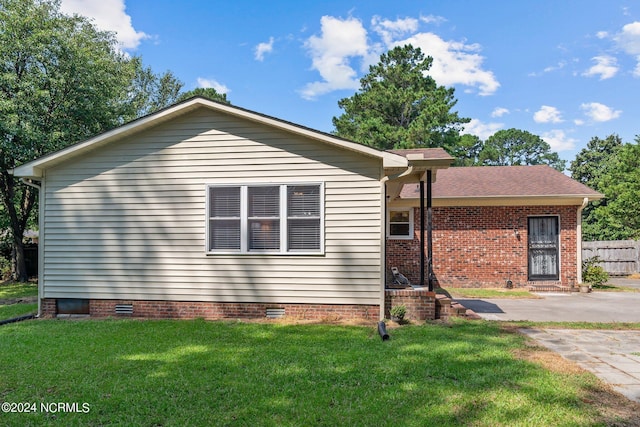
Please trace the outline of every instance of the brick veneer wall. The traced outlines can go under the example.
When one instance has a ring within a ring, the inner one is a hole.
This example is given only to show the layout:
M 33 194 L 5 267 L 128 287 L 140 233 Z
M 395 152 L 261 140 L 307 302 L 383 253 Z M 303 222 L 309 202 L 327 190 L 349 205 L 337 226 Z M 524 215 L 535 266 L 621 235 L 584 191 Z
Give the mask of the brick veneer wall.
M 485 206 L 481 207 L 433 207 L 433 267 L 437 284 L 444 287 L 504 287 L 508 279 L 516 286 L 545 283 L 573 286 L 577 283 L 577 270 L 576 259 L 577 243 L 576 236 L 577 206 Z M 559 215 L 560 237 L 560 280 L 549 282 L 530 282 L 527 277 L 528 271 L 527 236 L 528 216 Z M 387 240 L 387 278 L 392 281 L 391 267 L 396 267 L 414 283 L 418 283 L 420 278 L 419 241 L 419 208 L 414 211 L 415 224 L 413 240 Z
M 408 320 L 432 320 L 436 318 L 436 293 L 425 290 L 385 290 L 385 317 L 390 318 L 390 311 L 393 306 L 404 305 L 407 310 L 405 317 Z
M 273 308 L 285 309 L 285 316 L 302 320 L 341 320 L 345 319 L 374 321 L 379 318 L 379 305 L 340 305 L 318 304 L 274 304 L 252 303 L 230 303 L 167 301 L 115 300 L 90 300 L 89 304 L 91 317 L 135 317 L 159 319 L 191 319 L 200 318 L 211 320 L 231 318 L 257 319 L 266 317 L 266 308 Z M 47 317 L 57 316 L 55 299 L 41 299 L 42 316 Z M 115 309 L 118 304 L 131 304 L 133 308 L 133 314 L 126 315 L 116 314 Z

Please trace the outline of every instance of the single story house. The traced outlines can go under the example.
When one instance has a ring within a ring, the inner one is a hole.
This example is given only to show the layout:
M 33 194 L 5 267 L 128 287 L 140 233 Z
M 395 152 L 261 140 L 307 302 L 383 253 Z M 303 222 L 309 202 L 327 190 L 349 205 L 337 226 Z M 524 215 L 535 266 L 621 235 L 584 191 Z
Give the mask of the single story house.
M 580 213 L 585 204 L 602 196 L 547 166 L 448 168 L 454 159 L 441 149 L 381 151 L 262 114 L 196 97 L 15 168 L 13 174 L 40 190 L 39 315 L 48 316 L 81 313 L 96 316 L 130 315 L 144 317 L 201 318 L 288 316 L 317 319 L 346 318 L 378 319 L 386 315 L 391 300 L 426 302 L 418 318 L 433 318 L 434 292 L 426 286 L 436 282 L 443 286 L 504 286 L 508 279 L 517 287 L 539 283 L 567 287 L 580 283 Z M 394 266 L 413 282 L 425 285 L 425 289 L 389 290 Z

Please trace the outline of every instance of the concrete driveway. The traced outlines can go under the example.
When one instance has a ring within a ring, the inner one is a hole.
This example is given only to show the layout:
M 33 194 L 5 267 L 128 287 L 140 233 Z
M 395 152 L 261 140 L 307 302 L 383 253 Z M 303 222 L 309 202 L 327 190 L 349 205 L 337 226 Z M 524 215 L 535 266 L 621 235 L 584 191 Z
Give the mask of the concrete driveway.
M 454 299 L 466 308 L 471 310 L 483 319 L 492 320 L 518 320 L 541 321 L 576 322 L 582 321 L 603 323 L 620 322 L 640 322 L 640 292 L 592 292 L 587 294 L 581 293 L 562 294 L 550 293 L 539 293 L 540 299 Z

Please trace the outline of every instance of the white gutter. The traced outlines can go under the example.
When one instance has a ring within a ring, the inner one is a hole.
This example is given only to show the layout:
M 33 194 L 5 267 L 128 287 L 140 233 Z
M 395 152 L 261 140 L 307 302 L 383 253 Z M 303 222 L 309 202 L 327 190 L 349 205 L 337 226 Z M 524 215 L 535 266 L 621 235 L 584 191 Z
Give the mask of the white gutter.
M 577 225 L 576 230 L 577 252 L 576 256 L 577 268 L 577 280 L 578 284 L 582 284 L 582 213 L 589 201 L 589 197 L 584 197 L 583 201 L 581 205 L 577 210 Z
M 38 295 L 37 302 L 38 306 L 37 311 L 36 318 L 39 318 L 41 315 L 41 302 L 42 288 L 41 275 L 38 270 Z M 37 190 L 38 190 L 38 196 L 42 187 L 34 181 L 30 179 L 26 178 L 20 178 L 20 182 Z M 40 243 L 38 246 L 38 269 L 40 269 L 41 263 L 41 259 L 42 249 Z M 39 224 L 39 229 L 42 230 L 40 226 L 42 224 Z M 40 214 L 39 217 L 39 222 L 41 221 Z

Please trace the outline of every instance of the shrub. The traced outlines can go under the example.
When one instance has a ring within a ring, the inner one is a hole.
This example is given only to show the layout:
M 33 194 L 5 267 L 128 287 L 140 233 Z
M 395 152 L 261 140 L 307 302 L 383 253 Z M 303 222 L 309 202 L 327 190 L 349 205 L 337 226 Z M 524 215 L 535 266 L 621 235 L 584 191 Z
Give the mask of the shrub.
M 592 287 L 600 287 L 607 283 L 609 276 L 602 266 L 597 264 L 602 260 L 596 256 L 583 261 L 582 266 L 582 274 L 583 282 L 592 285 Z
M 406 306 L 401 304 L 402 305 L 398 305 L 391 308 L 390 313 L 391 316 L 400 320 L 404 319 L 404 317 L 406 314 Z

